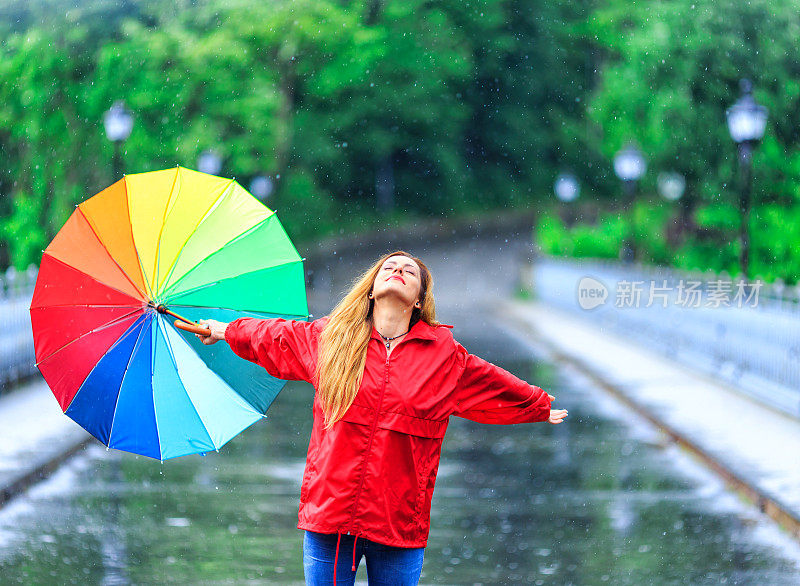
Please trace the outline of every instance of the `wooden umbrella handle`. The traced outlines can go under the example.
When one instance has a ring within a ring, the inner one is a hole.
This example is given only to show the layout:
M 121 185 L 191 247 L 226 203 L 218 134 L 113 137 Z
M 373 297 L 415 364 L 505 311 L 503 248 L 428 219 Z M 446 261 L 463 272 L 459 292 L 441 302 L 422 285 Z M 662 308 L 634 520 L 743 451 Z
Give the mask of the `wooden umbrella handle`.
M 180 320 L 175 320 L 174 326 L 179 329 L 196 334 L 207 336 L 211 334 L 211 329 L 204 326 L 196 325 L 184 322 Z
M 179 329 L 204 336 L 207 336 L 211 334 L 211 329 L 205 326 L 202 326 L 170 310 L 163 304 L 156 305 L 151 301 L 148 305 L 155 309 L 158 313 L 170 315 L 173 317 L 177 318 L 174 323 L 174 326 Z

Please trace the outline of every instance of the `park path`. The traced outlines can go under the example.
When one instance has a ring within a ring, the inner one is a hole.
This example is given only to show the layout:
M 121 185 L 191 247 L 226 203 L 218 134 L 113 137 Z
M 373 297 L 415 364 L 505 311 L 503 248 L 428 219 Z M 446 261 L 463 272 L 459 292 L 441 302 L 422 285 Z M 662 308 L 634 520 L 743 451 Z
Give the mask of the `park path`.
M 622 400 L 696 455 L 763 511 L 768 513 L 800 541 L 800 421 L 738 392 L 707 374 L 692 370 L 617 334 L 602 330 L 591 323 L 590 314 L 584 319 L 552 306 L 532 301 L 507 303 L 502 311 L 507 323 L 538 342 L 550 359 L 567 364 L 589 376 L 600 386 Z
M 432 513 L 433 524 L 422 583 L 588 583 L 589 576 L 606 576 L 611 583 L 630 584 L 686 579 L 699 584 L 726 578 L 737 583 L 795 584 L 800 573 L 800 556 L 783 537 L 766 543 L 754 534 L 767 520 L 755 508 L 729 504 L 733 497 L 704 478 L 699 483 L 685 477 L 686 458 L 649 433 L 628 426 L 642 414 L 668 432 L 669 381 L 684 380 L 683 386 L 704 392 L 687 368 L 661 364 L 577 319 L 531 301 L 514 300 L 520 267 L 529 260 L 525 234 L 498 233 L 458 240 L 411 237 L 344 251 L 310 261 L 310 308 L 319 316 L 327 312 L 357 271 L 386 249 L 405 248 L 422 256 L 434 272 L 440 320 L 455 324 L 454 334 L 468 349 L 556 393 L 559 405 L 569 408 L 571 421 L 560 426 L 481 426 L 455 418 L 448 430 Z M 296 502 L 307 443 L 309 390 L 300 383 L 289 383 L 264 424 L 251 427 L 219 454 L 179 459 L 166 465 L 99 448 L 91 439 L 84 456 L 68 460 L 52 483 L 43 483 L 15 499 L 0 514 L 0 568 L 14 584 L 55 573 L 65 580 L 88 570 L 87 584 L 115 579 L 120 583 L 148 583 L 159 577 L 188 583 L 236 574 L 249 581 L 297 583 L 302 579 L 296 528 Z M 0 398 L 0 437 L 13 428 L 19 453 L 14 462 L 33 479 L 38 474 L 35 456 L 48 448 L 65 455 L 83 444 L 79 427 L 61 414 L 53 396 L 40 383 Z M 728 426 L 708 416 L 709 433 L 691 437 L 695 441 L 740 434 L 739 420 Z M 723 401 L 741 399 L 741 413 L 753 411 L 755 404 L 721 386 Z M 648 401 L 635 402 L 624 393 L 637 385 L 651 393 Z M 640 415 L 625 408 L 602 411 L 617 396 Z M 729 459 L 744 458 L 732 443 Z M 47 425 L 39 424 L 36 413 L 47 413 Z M 16 456 L 12 448 L 4 456 L 9 463 Z M 224 553 L 237 542 L 237 555 Z

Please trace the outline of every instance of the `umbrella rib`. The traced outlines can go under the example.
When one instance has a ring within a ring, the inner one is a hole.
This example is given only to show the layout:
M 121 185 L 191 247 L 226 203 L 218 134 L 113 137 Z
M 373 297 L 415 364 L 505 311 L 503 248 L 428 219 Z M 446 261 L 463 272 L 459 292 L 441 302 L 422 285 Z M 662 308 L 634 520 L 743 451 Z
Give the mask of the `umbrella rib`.
M 68 410 L 79 394 L 85 383 L 94 371 L 97 366 L 107 354 L 109 350 L 115 346 L 116 341 L 98 360 L 82 382 L 75 394 L 70 401 L 70 405 L 68 405 L 64 412 Z M 120 380 L 120 389 L 121 391 L 122 380 L 124 380 L 124 375 L 129 367 L 133 352 L 126 363 L 126 367 L 123 376 Z M 107 446 L 110 442 L 111 432 L 111 427 L 109 431 L 108 441 L 103 444 Z M 119 396 L 119 391 L 117 394 L 117 400 L 114 407 L 114 412 L 116 412 L 116 408 Z M 124 338 L 124 334 L 118 339 L 120 340 Z M 113 426 L 113 417 L 112 419 L 112 428 Z
M 214 448 L 216 451 L 222 446 L 217 446 L 205 422 L 197 409 L 193 400 L 185 386 L 180 376 L 179 371 L 170 340 L 165 330 L 162 335 L 166 343 L 167 349 L 179 381 L 189 401 Z M 159 319 L 158 323 L 159 327 L 164 328 L 166 322 Z
M 86 214 L 82 210 L 79 204 L 78 210 L 83 217 L 92 232 L 108 254 L 109 257 L 120 270 L 120 271 L 134 288 L 134 289 L 142 294 L 142 298 L 146 299 L 148 296 L 146 291 L 141 291 L 139 287 L 133 281 L 125 271 L 119 264 L 114 256 L 111 255 L 105 243 L 98 233 Z M 137 260 L 138 258 L 138 252 L 137 254 Z
M 114 425 L 116 421 L 117 409 L 123 385 L 132 361 L 140 347 L 142 338 L 141 333 L 149 326 L 145 323 L 143 323 L 142 328 L 134 345 L 134 348 L 128 361 L 120 383 L 120 391 L 117 395 L 117 399 L 115 403 L 111 426 L 109 432 L 107 447 L 111 447 L 111 441 L 113 434 Z M 152 361 L 150 369 L 152 373 Z M 159 455 L 160 453 L 160 442 L 159 444 Z M 152 323 L 152 316 L 149 318 Z M 152 360 L 152 354 L 151 356 L 151 362 Z
M 141 256 L 137 247 L 133 232 L 133 228 L 130 209 L 130 201 L 127 180 L 123 181 L 125 190 L 125 202 L 127 210 L 128 220 L 128 232 L 130 236 L 130 240 L 134 250 L 140 273 L 146 289 L 149 288 L 142 261 Z M 152 290 L 145 292 L 148 298 L 152 296 Z
M 167 295 L 185 279 L 190 275 L 206 261 L 222 251 L 226 247 L 242 238 L 247 236 L 257 229 L 274 215 L 274 211 L 272 214 L 260 221 L 244 232 L 239 234 L 200 260 L 194 265 L 176 281 L 169 286 L 163 293 Z M 201 285 L 197 288 L 205 286 L 206 285 Z M 271 268 L 269 267 L 261 267 L 264 268 Z
M 275 269 L 297 263 L 302 263 L 303 261 L 302 257 L 297 259 L 284 262 L 268 267 L 261 267 L 255 270 L 242 273 L 221 279 L 210 283 L 206 283 L 178 293 L 173 297 L 165 297 L 164 303 L 170 300 L 179 298 L 189 294 L 233 279 L 267 270 Z
M 148 290 L 148 294 L 151 299 L 154 295 L 151 282 L 150 283 L 145 270 L 143 260 L 139 251 L 133 231 L 133 224 L 131 216 L 131 208 L 130 195 L 128 187 L 127 180 L 124 181 L 125 191 L 125 197 L 127 210 L 129 234 L 130 234 L 131 240 L 136 256 L 145 286 Z
M 222 200 L 229 192 L 232 186 L 236 183 L 235 180 L 231 179 L 224 189 L 222 189 L 219 195 L 204 213 L 186 238 L 186 239 L 180 247 L 177 255 L 170 265 L 168 273 L 164 279 L 163 282 L 158 284 L 159 287 L 168 282 L 170 277 L 171 277 L 185 247 L 189 240 L 196 232 L 199 227 L 213 212 L 219 205 Z M 160 258 L 160 251 L 159 253 L 159 260 Z
M 213 256 L 219 253 L 227 246 L 249 235 L 275 216 L 275 212 L 271 212 L 268 216 L 261 220 L 245 231 L 235 236 L 230 240 L 221 245 L 221 246 L 200 260 L 187 271 L 176 281 L 169 286 L 164 292 L 165 297 L 187 277 L 197 269 L 200 265 Z M 177 263 L 177 257 L 176 262 L 173 266 L 169 276 L 171 276 Z
M 77 308 L 81 307 L 104 308 L 110 308 L 129 307 L 139 309 L 143 308 L 143 304 L 130 305 L 114 304 L 98 304 L 76 303 L 64 303 L 60 304 L 49 304 L 45 306 L 31 306 L 29 310 L 38 310 L 59 307 L 73 307 Z
M 157 408 L 155 394 L 155 386 L 153 378 L 155 371 L 155 357 L 157 338 L 157 332 L 151 329 L 151 341 L 150 368 L 151 400 L 152 400 L 154 421 L 155 421 L 156 436 L 158 443 L 158 449 L 159 459 L 163 464 L 163 453 L 161 437 L 159 425 L 159 420 L 157 414 Z M 156 325 L 158 326 L 158 321 L 156 321 Z
M 160 256 L 160 251 L 161 243 L 164 227 L 170 208 L 170 203 L 173 199 L 173 196 L 180 172 L 180 166 L 177 166 L 175 176 L 171 190 L 165 206 L 164 213 L 162 217 L 162 221 L 159 229 L 159 233 L 156 245 L 156 252 L 154 262 L 153 282 L 154 287 L 151 287 L 154 298 L 157 294 L 158 282 L 158 271 Z
M 112 326 L 119 322 L 129 318 L 139 312 L 145 313 L 142 308 L 137 308 L 137 309 L 103 324 L 100 325 L 89 331 L 84 333 L 73 339 L 36 362 L 35 365 L 37 366 L 50 358 L 65 348 L 87 336 Z M 45 308 L 36 308 L 39 309 L 47 309 Z
M 99 280 L 93 276 L 81 270 L 66 263 L 54 256 L 49 253 L 44 253 L 54 261 L 58 263 L 87 277 L 93 281 L 101 285 L 126 296 L 130 298 L 135 301 L 139 301 L 128 293 L 110 285 Z
M 205 309 L 214 310 L 229 311 L 241 313 L 261 314 L 256 319 L 277 319 L 308 318 L 308 315 L 286 313 L 276 314 L 262 311 L 241 309 L 234 308 L 203 305 L 174 304 L 170 307 Z M 273 316 L 274 317 L 264 317 L 263 313 Z M 251 316 L 241 316 L 244 317 L 253 317 Z

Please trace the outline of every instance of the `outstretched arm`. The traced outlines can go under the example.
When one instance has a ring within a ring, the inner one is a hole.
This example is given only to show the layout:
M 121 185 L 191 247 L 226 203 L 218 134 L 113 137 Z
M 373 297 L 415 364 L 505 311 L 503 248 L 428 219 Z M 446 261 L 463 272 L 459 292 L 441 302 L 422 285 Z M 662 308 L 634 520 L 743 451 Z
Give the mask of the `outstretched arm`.
M 545 421 L 555 424 L 566 418 L 566 410 L 551 410 L 551 402 L 554 398 L 542 389 L 518 378 L 505 370 L 474 355 L 469 353 L 458 343 L 456 349 L 462 369 L 455 391 L 456 407 L 453 414 L 462 417 L 483 423 L 506 424 Z
M 199 323 L 208 327 L 211 331 L 208 335 L 197 334 L 204 345 L 211 345 L 221 340 L 228 343 L 235 354 L 265 368 L 274 377 L 286 380 L 303 380 L 311 382 L 316 358 L 316 345 L 311 322 L 273 318 L 256 318 L 244 317 L 228 323 L 212 320 L 200 320 Z

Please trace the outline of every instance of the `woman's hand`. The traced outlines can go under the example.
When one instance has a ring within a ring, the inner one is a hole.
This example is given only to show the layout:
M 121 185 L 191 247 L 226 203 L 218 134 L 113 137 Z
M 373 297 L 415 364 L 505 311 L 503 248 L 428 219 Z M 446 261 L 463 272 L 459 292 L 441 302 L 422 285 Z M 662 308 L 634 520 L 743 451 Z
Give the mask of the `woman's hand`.
M 550 416 L 547 421 L 552 424 L 557 424 L 562 422 L 566 418 L 568 414 L 567 410 L 563 409 L 559 410 L 552 410 L 551 408 Z M 554 396 L 548 394 L 551 403 L 555 400 Z
M 225 340 L 225 331 L 228 325 L 228 323 L 216 321 L 217 320 L 198 320 L 199 325 L 208 327 L 211 333 L 207 335 L 195 334 L 197 338 L 201 340 L 204 345 L 211 345 L 221 340 Z

